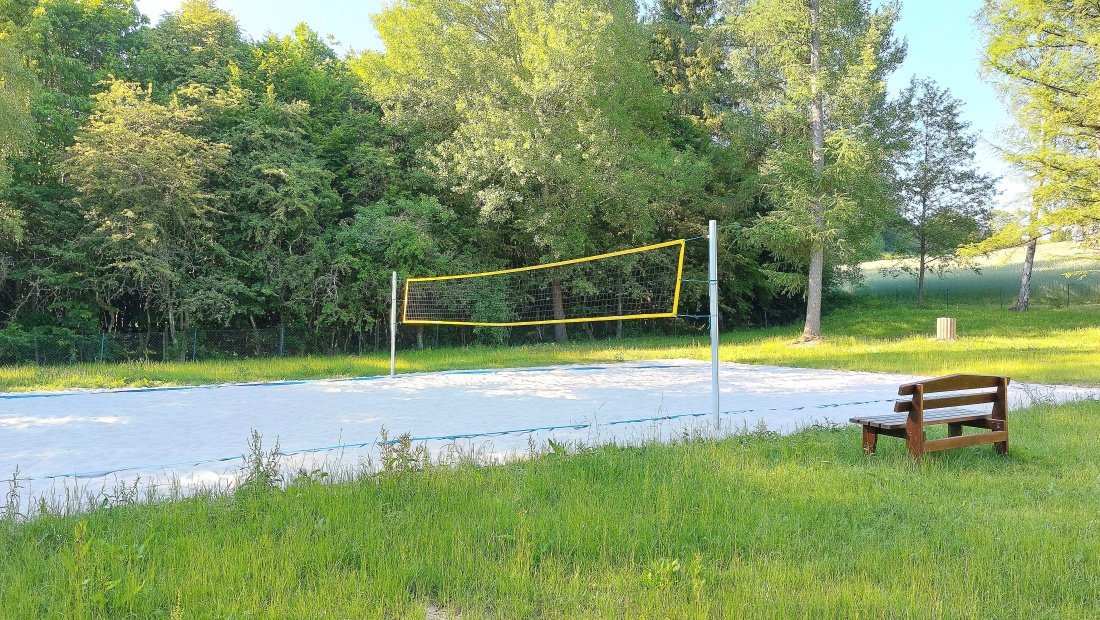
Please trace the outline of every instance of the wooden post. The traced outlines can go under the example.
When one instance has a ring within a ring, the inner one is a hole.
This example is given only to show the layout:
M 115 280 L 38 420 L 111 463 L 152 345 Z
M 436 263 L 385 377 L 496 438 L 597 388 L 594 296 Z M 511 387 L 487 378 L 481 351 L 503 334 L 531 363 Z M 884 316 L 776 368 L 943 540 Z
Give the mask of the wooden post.
M 863 429 L 863 453 L 866 455 L 871 455 L 875 453 L 877 444 L 878 434 L 868 426 L 864 424 Z
M 941 317 L 937 319 L 937 340 L 954 340 L 957 338 L 956 323 L 956 319 L 949 317 Z
M 998 378 L 998 384 L 996 394 L 996 399 L 994 403 L 991 417 L 999 428 L 990 429 L 993 430 L 1007 431 L 1007 391 L 1009 382 L 1009 378 L 1005 377 Z M 1003 456 L 1008 456 L 1008 443 L 1007 436 L 1005 441 L 996 443 L 995 447 L 998 455 Z
M 906 424 L 906 445 L 910 456 L 914 461 L 920 463 L 924 450 L 923 410 L 924 394 L 924 385 L 918 384 L 914 389 L 911 406 Z

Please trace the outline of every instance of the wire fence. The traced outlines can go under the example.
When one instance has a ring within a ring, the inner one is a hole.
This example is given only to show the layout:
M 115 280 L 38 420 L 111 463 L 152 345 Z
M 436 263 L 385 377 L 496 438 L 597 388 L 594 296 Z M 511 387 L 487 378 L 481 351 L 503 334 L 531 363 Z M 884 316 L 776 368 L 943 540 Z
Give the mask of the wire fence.
M 95 334 L 81 334 L 63 329 L 45 329 L 40 331 L 0 330 L 0 365 L 33 365 L 48 366 L 97 363 L 174 362 L 276 358 L 389 354 L 389 324 L 377 322 L 373 329 L 314 329 L 288 326 L 253 329 L 195 330 L 130 333 L 107 332 Z M 514 346 L 554 341 L 554 326 L 492 327 L 397 325 L 396 342 L 398 351 L 479 345 Z M 657 319 L 603 324 L 581 324 L 570 331 L 574 338 L 593 339 L 647 335 L 681 335 L 698 332 L 703 321 Z
M 345 330 L 337 333 L 312 331 L 300 328 L 275 327 L 262 329 L 228 330 L 191 330 L 173 333 L 169 332 L 77 334 L 61 330 L 42 333 L 20 333 L 15 336 L 0 337 L 0 364 L 11 365 L 27 364 L 52 365 L 95 363 L 152 362 L 219 360 L 320 355 L 343 355 L 373 353 L 376 348 L 370 333 Z
M 359 330 L 347 328 L 317 329 L 287 326 L 252 329 L 191 330 L 168 332 L 78 334 L 66 329 L 42 329 L 38 331 L 0 330 L 0 365 L 38 365 L 43 366 L 100 363 L 175 362 L 343 355 L 386 355 L 389 349 L 389 324 L 378 320 L 372 329 Z M 514 346 L 551 342 L 554 338 L 553 326 L 489 327 L 422 325 L 398 325 L 396 337 L 398 351 L 479 345 Z M 570 337 L 591 340 L 644 336 L 703 334 L 708 325 L 706 316 L 686 315 L 678 319 L 660 319 L 576 324 L 570 327 Z M 948 282 L 934 281 L 926 288 L 924 306 L 933 307 L 982 304 L 1005 309 L 1014 306 L 1019 286 L 950 286 Z M 1032 287 L 1031 306 L 1063 308 L 1100 302 L 1100 283 L 1069 280 L 1055 284 L 1045 283 Z M 888 307 L 917 308 L 916 287 L 900 281 L 896 284 L 881 282 L 855 290 L 852 294 Z M 760 325 L 785 324 L 791 317 L 764 311 Z

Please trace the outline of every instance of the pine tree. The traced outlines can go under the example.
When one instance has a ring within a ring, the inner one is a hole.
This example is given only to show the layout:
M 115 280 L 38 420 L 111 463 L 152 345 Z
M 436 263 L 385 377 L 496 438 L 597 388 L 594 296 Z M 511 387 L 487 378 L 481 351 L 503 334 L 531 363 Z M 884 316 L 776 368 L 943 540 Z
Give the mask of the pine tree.
M 896 160 L 900 193 L 899 213 L 908 224 L 907 230 L 917 262 L 914 274 L 917 278 L 917 305 L 923 307 L 927 271 L 941 272 L 952 267 L 959 245 L 974 242 L 987 228 L 995 191 L 995 178 L 978 170 L 975 163 L 976 135 L 968 130 L 969 124 L 960 119 L 962 102 L 930 80 L 914 80 L 902 94 L 906 147 Z

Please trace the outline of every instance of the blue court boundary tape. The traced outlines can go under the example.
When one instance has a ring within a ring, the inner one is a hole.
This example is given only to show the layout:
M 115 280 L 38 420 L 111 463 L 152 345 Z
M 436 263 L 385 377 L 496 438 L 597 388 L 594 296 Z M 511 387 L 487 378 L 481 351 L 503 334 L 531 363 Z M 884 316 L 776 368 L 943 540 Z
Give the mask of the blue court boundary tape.
M 590 422 L 485 432 L 433 436 L 411 437 L 409 441 L 419 443 L 434 441 L 452 441 L 526 434 L 559 430 L 581 430 L 594 427 L 669 421 L 681 419 L 713 416 L 713 412 L 701 412 L 660 416 L 604 422 Z M 61 479 L 89 479 L 136 471 L 161 471 L 178 466 L 193 466 L 240 460 L 242 455 L 230 456 L 153 465 L 136 466 L 106 470 L 51 475 L 29 478 L 18 478 L 24 481 L 37 481 Z M 780 408 L 766 408 L 722 411 L 721 415 L 736 415 L 755 413 L 833 408 L 890 402 L 894 402 L 896 398 L 881 399 Z M 392 439 L 387 441 L 370 441 L 284 451 L 275 454 L 281 457 L 384 445 L 399 443 L 402 439 Z M 460 371 L 466 373 L 483 373 L 491 371 Z M 602 369 L 600 366 L 588 369 Z
M 620 366 L 546 366 L 548 367 L 485 369 L 406 373 L 393 376 L 383 375 L 329 379 L 292 380 L 264 382 L 232 383 L 186 386 L 172 386 L 137 388 L 99 389 L 60 392 L 0 393 L 0 400 L 7 400 L 95 395 L 182 391 L 191 390 L 211 390 L 238 387 L 270 387 L 351 382 L 362 382 L 389 379 L 399 379 L 430 374 L 435 375 L 483 375 L 509 372 L 526 373 L 560 371 L 596 371 L 622 367 Z M 665 369 L 682 367 L 672 364 L 631 365 L 630 369 Z

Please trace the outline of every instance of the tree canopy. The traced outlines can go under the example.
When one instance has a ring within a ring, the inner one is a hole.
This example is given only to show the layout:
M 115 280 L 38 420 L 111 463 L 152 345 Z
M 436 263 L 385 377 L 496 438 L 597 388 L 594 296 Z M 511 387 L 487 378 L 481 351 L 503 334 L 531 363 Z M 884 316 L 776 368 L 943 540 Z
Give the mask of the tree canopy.
M 341 57 L 329 39 L 302 23 L 289 33 L 248 38 L 232 14 L 210 0 L 188 0 L 152 25 L 131 0 L 0 0 L 0 329 L 175 333 L 197 328 L 299 326 L 345 341 L 365 329 L 378 339 L 388 313 L 389 271 L 405 277 L 516 267 L 701 235 L 711 217 L 721 220 L 721 306 L 724 324 L 805 318 L 805 336 L 818 337 L 825 294 L 879 249 L 876 239 L 906 220 L 915 253 L 946 257 L 981 227 L 990 181 L 972 169 L 973 143 L 953 99 L 930 84 L 917 82 L 914 107 L 890 96 L 884 85 L 905 54 L 893 33 L 899 5 L 861 0 L 661 0 L 643 11 L 627 0 L 397 0 L 373 16 L 385 49 Z M 1023 147 L 1010 156 L 1041 179 L 1042 222 L 1018 227 L 1070 226 L 1089 227 L 1096 203 L 1095 72 L 1089 73 L 1095 15 L 1040 0 L 989 0 L 983 13 L 990 69 L 1027 128 Z M 541 330 L 447 331 L 444 341 L 542 339 Z M 685 286 L 681 300 L 688 315 L 706 312 L 705 288 Z M 686 280 L 704 278 L 704 247 L 690 244 Z M 591 338 L 622 326 L 588 326 L 575 330 Z M 556 298 L 587 283 L 554 282 Z

